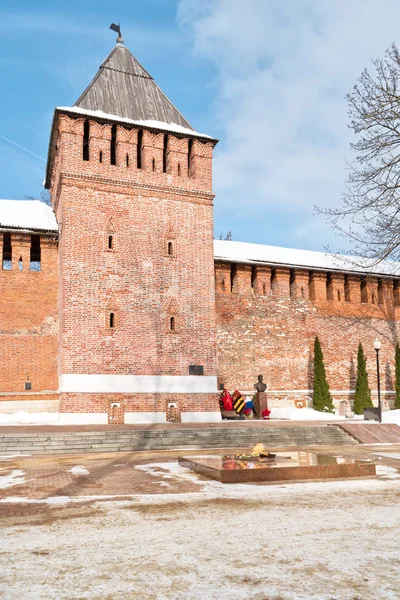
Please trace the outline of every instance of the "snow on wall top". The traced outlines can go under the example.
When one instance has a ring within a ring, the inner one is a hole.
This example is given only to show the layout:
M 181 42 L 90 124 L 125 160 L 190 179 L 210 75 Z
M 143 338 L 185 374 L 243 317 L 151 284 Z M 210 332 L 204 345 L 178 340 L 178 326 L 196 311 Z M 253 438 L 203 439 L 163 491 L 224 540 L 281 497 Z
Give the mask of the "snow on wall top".
M 308 269 L 345 272 L 363 273 L 392 276 L 400 276 L 400 262 L 385 261 L 373 266 L 372 261 L 364 258 L 338 255 L 321 252 L 294 249 L 241 242 L 214 240 L 214 259 L 231 262 L 253 264 L 261 263 L 274 266 L 303 267 Z
M 51 207 L 38 200 L 0 200 L 0 228 L 7 229 L 20 229 L 38 231 L 58 232 L 58 226 L 55 215 Z
M 118 116 L 118 115 L 106 113 L 100 110 L 90 110 L 74 106 L 72 107 L 57 107 L 56 111 L 64 112 L 108 120 L 118 122 L 124 124 L 134 125 L 140 127 L 146 127 L 165 131 L 175 133 L 207 139 L 211 141 L 216 141 L 212 137 L 205 134 L 194 131 L 194 130 L 175 123 L 171 123 L 155 120 L 135 120 L 128 118 Z

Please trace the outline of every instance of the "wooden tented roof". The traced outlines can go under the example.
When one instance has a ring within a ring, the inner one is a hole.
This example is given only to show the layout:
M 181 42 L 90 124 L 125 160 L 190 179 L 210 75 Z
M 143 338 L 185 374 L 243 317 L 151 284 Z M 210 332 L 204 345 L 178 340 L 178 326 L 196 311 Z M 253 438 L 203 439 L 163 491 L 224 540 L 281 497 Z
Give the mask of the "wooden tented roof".
M 104 61 L 95 77 L 77 101 L 74 106 L 92 111 L 98 111 L 133 120 L 152 120 L 167 123 L 173 123 L 192 130 L 192 127 L 184 118 L 156 84 L 151 76 L 139 63 L 125 46 L 118 44 Z

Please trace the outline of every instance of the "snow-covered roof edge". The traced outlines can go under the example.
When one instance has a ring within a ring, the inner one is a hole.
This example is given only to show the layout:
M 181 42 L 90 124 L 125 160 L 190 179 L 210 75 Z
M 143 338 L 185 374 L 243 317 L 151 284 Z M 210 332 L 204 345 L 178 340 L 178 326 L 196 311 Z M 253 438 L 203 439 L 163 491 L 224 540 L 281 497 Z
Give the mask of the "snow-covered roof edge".
M 58 233 L 59 229 L 53 208 L 38 200 L 10 200 L 0 199 L 0 229 L 5 230 L 17 230 L 32 231 L 50 233 Z
M 220 240 L 214 240 L 214 259 L 229 262 L 249 264 L 261 264 L 294 268 L 301 268 L 309 270 L 332 271 L 346 273 L 363 274 L 400 277 L 400 262 L 390 261 L 383 261 L 375 266 L 371 260 L 361 257 L 340 255 L 314 251 L 303 250 L 249 243 Z
M 202 138 L 216 143 L 217 140 L 206 134 L 197 132 L 193 130 L 174 123 L 170 123 L 154 120 L 135 120 L 111 114 L 105 113 L 99 110 L 95 110 L 95 111 L 73 106 L 74 107 L 57 107 L 55 111 L 65 112 L 85 116 L 123 123 L 140 127 L 145 127 L 153 129 L 159 129 L 163 131 Z

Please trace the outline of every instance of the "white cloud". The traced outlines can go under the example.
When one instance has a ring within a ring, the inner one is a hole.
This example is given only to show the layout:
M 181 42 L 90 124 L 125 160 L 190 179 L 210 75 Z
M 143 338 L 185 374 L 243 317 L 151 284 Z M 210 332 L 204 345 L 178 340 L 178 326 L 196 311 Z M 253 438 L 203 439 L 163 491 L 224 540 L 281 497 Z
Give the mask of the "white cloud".
M 194 54 L 213 62 L 218 77 L 218 92 L 214 107 L 221 143 L 216 155 L 214 167 L 214 181 L 218 205 L 224 209 L 228 228 L 230 218 L 242 213 L 244 203 L 248 209 L 247 225 L 251 224 L 252 208 L 258 220 L 264 218 L 267 230 L 264 239 L 251 240 L 247 233 L 246 240 L 266 243 L 275 226 L 268 219 L 272 212 L 290 213 L 290 231 L 281 231 L 282 243 L 318 248 L 329 242 L 334 248 L 342 244 L 322 218 L 312 216 L 314 206 L 338 206 L 344 185 L 351 133 L 347 127 L 347 106 L 344 96 L 350 91 L 364 68 L 370 66 L 370 59 L 383 55 L 385 50 L 396 38 L 400 16 L 400 4 L 395 0 L 334 0 L 286 0 L 280 3 L 271 0 L 188 0 L 180 0 L 178 15 L 180 23 L 191 31 Z

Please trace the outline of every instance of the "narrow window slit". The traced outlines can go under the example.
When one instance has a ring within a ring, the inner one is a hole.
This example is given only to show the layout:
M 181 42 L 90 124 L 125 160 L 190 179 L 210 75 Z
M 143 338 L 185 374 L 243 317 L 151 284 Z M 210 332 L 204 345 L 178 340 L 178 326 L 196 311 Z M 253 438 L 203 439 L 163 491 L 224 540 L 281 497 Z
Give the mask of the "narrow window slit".
M 126 154 L 126 167 L 129 168 L 129 154 Z
M 12 254 L 11 233 L 3 233 L 3 247 L 2 266 L 3 270 L 12 270 Z
M 137 168 L 140 169 L 142 168 L 142 152 L 143 134 L 143 130 L 139 130 L 138 132 L 137 139 Z
M 116 146 L 117 130 L 117 126 L 113 125 L 111 129 L 110 153 L 110 161 L 111 165 L 116 165 Z
M 173 256 L 173 244 L 170 240 L 170 242 L 168 242 L 168 254 L 169 256 Z
M 173 317 L 170 317 L 170 331 L 175 331 L 175 317 L 171 316 Z
M 178 177 L 179 176 L 181 176 L 181 167 L 180 163 L 178 163 L 177 170 Z
M 108 249 L 111 250 L 113 249 L 113 237 L 114 236 L 110 235 L 108 237 Z
M 99 162 L 102 163 L 103 161 L 103 153 L 101 149 L 99 152 Z
M 115 315 L 112 311 L 109 316 L 109 325 L 110 329 L 114 329 L 115 325 Z
M 37 272 L 41 270 L 41 254 L 40 235 L 31 235 L 30 261 L 30 271 L 35 271 Z
M 167 173 L 167 163 L 168 145 L 168 134 L 164 135 L 163 146 L 163 173 Z
M 18 268 L 21 272 L 23 269 L 23 261 L 22 256 L 20 256 L 18 266 Z
M 188 176 L 191 177 L 192 175 L 192 165 L 193 143 L 193 139 L 189 139 L 188 146 Z
M 90 127 L 89 120 L 85 120 L 84 124 L 83 139 L 83 160 L 88 162 L 90 157 L 89 152 L 89 143 Z
M 230 281 L 230 291 L 233 292 L 235 288 L 237 272 L 237 268 L 236 264 L 231 264 Z
M 256 267 L 257 266 L 253 265 L 251 267 L 251 289 L 253 294 L 254 292 L 255 285 L 257 270 L 256 272 Z
M 152 171 L 155 172 L 155 160 L 153 157 L 152 162 Z

